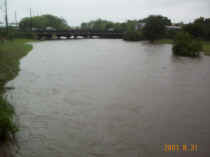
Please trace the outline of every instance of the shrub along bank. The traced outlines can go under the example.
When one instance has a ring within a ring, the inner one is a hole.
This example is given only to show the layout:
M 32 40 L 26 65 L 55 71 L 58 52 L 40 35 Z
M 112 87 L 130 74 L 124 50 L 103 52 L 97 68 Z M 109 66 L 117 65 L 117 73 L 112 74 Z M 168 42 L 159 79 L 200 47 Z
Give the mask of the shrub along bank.
M 196 57 L 200 56 L 200 52 L 202 49 L 202 45 L 200 41 L 196 40 L 193 39 L 189 33 L 183 32 L 179 32 L 181 33 L 178 33 L 175 39 L 175 41 L 173 47 L 173 52 L 175 55 L 184 56 Z

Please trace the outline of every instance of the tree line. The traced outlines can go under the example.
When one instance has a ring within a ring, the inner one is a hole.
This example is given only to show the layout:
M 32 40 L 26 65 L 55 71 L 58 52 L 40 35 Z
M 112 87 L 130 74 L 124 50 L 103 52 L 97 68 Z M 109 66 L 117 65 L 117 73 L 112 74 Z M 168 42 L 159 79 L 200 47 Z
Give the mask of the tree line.
M 47 14 L 47 15 L 38 16 L 30 17 L 26 17 L 21 20 L 19 24 L 19 29 L 25 33 L 16 32 L 12 32 L 8 35 L 7 33 L 8 39 L 11 36 L 26 38 L 33 38 L 33 33 L 29 33 L 35 30 L 46 30 L 47 28 L 57 30 L 68 30 L 77 29 L 86 31 L 115 32 L 119 32 L 124 34 L 122 39 L 132 41 L 148 40 L 152 42 L 162 39 L 180 39 L 180 32 L 185 32 L 181 34 L 186 37 L 186 41 L 193 41 L 188 39 L 189 37 L 195 40 L 210 40 L 210 18 L 206 18 L 202 17 L 196 19 L 191 23 L 185 24 L 181 23 L 173 24 L 171 20 L 167 17 L 160 15 L 151 15 L 143 19 L 137 20 L 128 20 L 125 22 L 114 22 L 106 20 L 100 19 L 94 20 L 87 22 L 83 22 L 80 26 L 76 28 L 70 27 L 67 23 L 65 19 L 52 15 Z M 180 49 L 176 47 L 173 49 L 177 51 Z M 195 41 L 190 44 L 195 46 Z M 0 33 L 0 37 L 3 36 L 3 33 Z M 176 36 L 179 32 L 179 37 Z
M 107 31 L 111 31 L 124 33 L 124 40 L 132 40 L 136 41 L 141 40 L 148 40 L 152 41 L 157 40 L 163 38 L 175 38 L 175 34 L 177 33 L 177 29 L 167 29 L 168 26 L 180 26 L 182 31 L 186 32 L 193 36 L 194 38 L 198 38 L 204 40 L 210 40 L 210 18 L 206 18 L 202 17 L 194 20 L 194 22 L 187 24 L 180 23 L 176 24 L 172 24 L 171 20 L 167 17 L 160 15 L 151 15 L 143 19 L 137 20 L 129 20 L 125 22 L 114 22 L 106 20 L 101 19 L 93 20 L 89 22 L 83 22 L 77 29 L 83 30 L 100 31 L 100 32 Z M 48 14 L 46 15 L 30 17 L 26 17 L 21 20 L 19 24 L 19 29 L 23 31 L 30 31 L 35 29 L 40 30 L 44 30 L 47 28 L 52 28 L 56 30 L 68 30 L 73 29 L 67 23 L 65 19 L 52 15 Z
M 124 39 L 127 40 L 133 40 L 135 41 L 147 39 L 152 41 L 157 40 L 163 38 L 170 38 L 174 39 L 177 32 L 179 31 L 183 31 L 188 33 L 194 37 L 195 38 L 199 38 L 205 40 L 210 40 L 210 18 L 206 18 L 202 17 L 194 20 L 194 22 L 186 24 L 182 23 L 180 23 L 172 24 L 171 20 L 167 17 L 159 15 L 151 15 L 146 18 L 138 20 L 129 20 L 125 22 L 122 23 L 109 21 L 100 19 L 97 20 L 84 23 L 81 24 L 80 29 L 85 30 L 106 31 L 110 31 L 121 32 L 125 33 Z M 180 26 L 181 29 L 178 30 L 174 29 L 167 29 L 167 26 Z M 139 24 L 145 24 L 145 26 L 140 29 L 138 28 Z

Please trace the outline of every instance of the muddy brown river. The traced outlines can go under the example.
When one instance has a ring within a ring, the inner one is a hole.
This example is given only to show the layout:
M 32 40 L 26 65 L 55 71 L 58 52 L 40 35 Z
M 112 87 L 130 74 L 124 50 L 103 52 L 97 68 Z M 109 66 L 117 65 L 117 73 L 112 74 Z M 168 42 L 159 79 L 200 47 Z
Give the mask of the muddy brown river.
M 20 131 L 17 135 L 19 150 L 16 157 L 138 157 L 191 156 L 210 156 L 210 57 L 204 56 L 198 59 L 176 57 L 172 56 L 171 45 L 154 45 L 144 42 L 126 42 L 121 40 L 89 39 L 83 40 L 70 40 L 48 41 L 33 43 L 34 48 L 26 57 L 21 60 L 21 70 L 18 76 L 6 85 L 16 88 L 7 92 L 8 99 L 15 106 L 20 127 Z M 198 153 L 193 153 L 189 152 L 183 153 L 162 152 L 162 146 L 160 146 L 166 144 L 199 144 Z

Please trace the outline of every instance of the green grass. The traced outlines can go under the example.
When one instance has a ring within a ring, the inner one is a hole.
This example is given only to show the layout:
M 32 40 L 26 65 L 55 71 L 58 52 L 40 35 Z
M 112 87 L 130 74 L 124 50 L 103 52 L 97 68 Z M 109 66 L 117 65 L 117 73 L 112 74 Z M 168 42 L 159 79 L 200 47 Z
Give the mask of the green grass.
M 203 44 L 202 48 L 203 46 L 202 50 L 203 48 L 202 52 L 203 51 L 205 55 L 210 56 L 210 41 L 202 41 L 202 46 Z M 162 40 L 158 40 L 153 43 L 157 44 L 173 44 L 173 40 L 169 39 L 160 39 Z
M 17 75 L 19 71 L 19 63 L 20 59 L 26 55 L 31 49 L 32 51 L 32 45 L 27 44 L 25 43 L 33 40 L 19 39 L 4 42 L 0 42 L 0 143 L 4 140 L 8 140 L 10 136 L 14 134 L 17 130 L 17 128 L 14 121 L 14 115 L 15 113 L 13 108 L 3 97 L 3 93 L 5 92 L 4 87 L 7 82 L 15 78 Z
M 2 143 L 8 141 L 10 139 L 12 139 L 13 135 L 18 131 L 18 127 L 17 127 L 15 122 L 14 121 L 15 112 L 13 106 L 6 101 L 3 97 L 0 97 L 0 142 Z
M 203 52 L 206 54 L 204 55 L 210 56 L 210 41 L 204 41 L 202 42 L 203 44 Z
M 153 43 L 158 44 L 173 44 L 173 40 L 169 39 L 160 39 L 162 40 L 157 40 Z
M 6 83 L 10 80 L 11 80 L 18 74 L 19 68 L 19 60 L 26 55 L 32 49 L 32 45 L 26 44 L 29 40 L 21 39 L 16 39 L 18 40 L 9 41 L 4 43 L 0 43 L 0 94 L 1 94 L 4 88 L 3 88 L 5 84 Z

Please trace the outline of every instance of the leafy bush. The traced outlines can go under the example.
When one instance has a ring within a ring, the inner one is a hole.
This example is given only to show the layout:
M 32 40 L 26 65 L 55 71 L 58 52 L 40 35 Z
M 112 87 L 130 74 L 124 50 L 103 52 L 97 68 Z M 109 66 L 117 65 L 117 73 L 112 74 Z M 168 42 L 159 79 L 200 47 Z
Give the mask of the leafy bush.
M 17 127 L 14 121 L 14 113 L 15 115 L 14 109 L 8 102 L 1 97 L 0 98 L 0 142 L 7 140 L 18 131 Z
M 131 41 L 139 41 L 144 39 L 142 33 L 138 31 L 128 31 L 130 32 L 126 32 L 123 37 L 124 40 Z
M 183 32 L 181 32 L 176 35 L 175 42 L 173 46 L 173 52 L 175 55 L 184 56 L 196 57 L 200 56 L 200 52 L 202 49 L 202 45 L 200 41 L 194 40 L 193 39 L 189 33 Z

